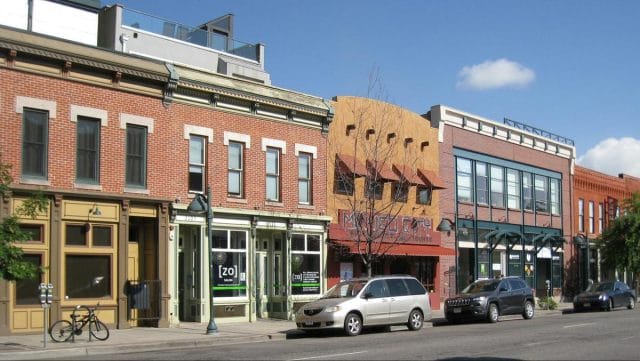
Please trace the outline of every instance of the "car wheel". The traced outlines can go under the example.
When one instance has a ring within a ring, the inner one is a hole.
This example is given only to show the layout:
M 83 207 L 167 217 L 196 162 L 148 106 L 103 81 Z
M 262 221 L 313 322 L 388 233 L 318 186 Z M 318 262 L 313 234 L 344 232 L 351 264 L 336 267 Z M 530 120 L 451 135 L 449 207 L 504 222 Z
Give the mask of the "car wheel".
M 495 323 L 498 321 L 499 313 L 497 305 L 495 303 L 491 303 L 490 305 L 489 303 L 489 307 L 487 315 L 488 321 L 491 323 Z
M 362 321 L 360 316 L 355 313 L 349 313 L 346 317 L 344 323 L 344 329 L 345 333 L 349 336 L 356 336 L 360 334 L 362 330 Z
M 421 329 L 422 328 L 424 319 L 422 313 L 418 310 L 414 310 L 410 313 L 407 325 L 409 329 L 409 330 L 416 331 Z
M 534 316 L 534 309 L 533 305 L 531 301 L 526 301 L 524 305 L 523 313 L 522 315 L 524 319 L 532 319 Z
M 635 299 L 633 297 L 629 297 L 629 303 L 627 307 L 628 309 L 633 310 L 635 307 Z

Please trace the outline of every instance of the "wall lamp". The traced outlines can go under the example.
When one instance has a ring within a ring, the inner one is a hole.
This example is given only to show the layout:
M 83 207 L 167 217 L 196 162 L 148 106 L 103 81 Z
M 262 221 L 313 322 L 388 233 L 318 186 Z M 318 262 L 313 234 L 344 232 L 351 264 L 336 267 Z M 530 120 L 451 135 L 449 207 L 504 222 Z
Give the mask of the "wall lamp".
M 92 215 L 97 216 L 101 216 L 102 214 L 96 203 L 95 202 L 89 212 Z
M 442 232 L 447 232 L 447 236 L 450 236 L 451 231 L 456 229 L 455 228 L 455 222 L 448 218 L 442 218 L 439 224 L 436 229 L 437 231 Z

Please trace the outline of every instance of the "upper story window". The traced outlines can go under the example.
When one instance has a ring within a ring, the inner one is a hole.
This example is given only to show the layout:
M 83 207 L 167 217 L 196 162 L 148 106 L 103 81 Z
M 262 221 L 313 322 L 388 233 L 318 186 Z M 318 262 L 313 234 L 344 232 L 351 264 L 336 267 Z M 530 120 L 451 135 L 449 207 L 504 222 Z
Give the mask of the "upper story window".
M 602 233 L 604 231 L 603 227 L 603 223 L 604 207 L 603 203 L 599 203 L 598 210 L 598 229 L 599 233 Z
M 298 199 L 299 203 L 304 204 L 312 204 L 312 155 L 308 153 L 298 153 Z
M 126 185 L 129 186 L 144 188 L 146 187 L 147 158 L 147 128 L 139 125 L 127 124 L 126 129 Z
M 101 119 L 79 116 L 77 120 L 77 153 L 76 176 L 77 181 L 84 183 L 98 184 L 100 176 L 100 135 Z
M 508 208 L 513 209 L 520 209 L 520 176 L 519 171 L 512 169 L 507 169 L 507 204 Z
M 432 192 L 432 188 L 430 186 L 426 186 L 418 185 L 416 188 L 416 203 L 424 205 L 431 205 Z
M 465 202 L 473 202 L 472 193 L 473 189 L 472 180 L 472 169 L 471 160 L 461 158 L 457 158 L 457 163 L 456 167 L 457 171 L 457 193 L 458 201 Z
M 489 192 L 487 170 L 487 164 L 482 162 L 476 162 L 476 197 L 477 203 L 482 204 L 489 204 Z
M 271 147 L 267 147 L 266 154 L 266 199 L 269 201 L 280 201 L 280 149 Z
M 579 198 L 578 203 L 578 231 L 580 232 L 584 232 L 584 200 Z
M 392 200 L 396 202 L 399 202 L 406 203 L 408 199 L 408 192 L 409 186 L 408 182 L 404 181 L 398 181 L 393 183 L 393 187 Z
M 206 175 L 206 138 L 198 135 L 190 135 L 189 144 L 189 192 L 203 193 L 205 191 Z
M 353 173 L 343 173 L 339 171 L 336 166 L 336 170 L 334 174 L 334 185 L 335 193 L 345 195 L 349 195 L 349 196 L 353 195 L 355 183 L 355 177 Z
M 504 176 L 502 167 L 492 165 L 490 169 L 491 169 L 491 205 L 494 207 L 504 207 Z
M 535 202 L 536 206 L 535 208 L 536 212 L 549 212 L 548 205 L 548 192 L 547 177 L 538 175 L 534 175 L 535 195 Z
M 560 181 L 557 179 L 550 179 L 550 188 L 551 210 L 552 215 L 561 215 L 560 194 Z
M 523 204 L 523 208 L 526 210 L 533 211 L 533 204 L 534 206 L 533 197 L 533 189 L 532 176 L 530 173 L 526 173 L 522 172 L 522 182 Z
M 374 179 L 371 177 L 367 177 L 365 181 L 365 196 L 371 199 L 382 200 L 384 186 L 383 182 L 378 179 Z
M 594 230 L 595 224 L 594 214 L 595 210 L 595 206 L 593 201 L 589 201 L 589 233 L 595 233 L 595 228 Z
M 242 198 L 243 196 L 244 152 L 244 144 L 240 142 L 229 141 L 228 146 L 228 196 Z
M 47 179 L 48 143 L 48 125 L 49 113 L 46 111 L 25 108 L 23 111 L 23 142 L 22 146 L 23 150 L 22 161 L 22 175 L 31 178 Z

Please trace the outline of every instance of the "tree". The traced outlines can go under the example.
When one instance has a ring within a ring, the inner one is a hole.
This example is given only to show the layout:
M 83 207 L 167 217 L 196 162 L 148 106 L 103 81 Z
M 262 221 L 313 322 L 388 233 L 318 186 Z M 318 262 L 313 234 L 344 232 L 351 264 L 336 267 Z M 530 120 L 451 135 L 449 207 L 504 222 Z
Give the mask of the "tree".
M 637 295 L 640 287 L 640 193 L 633 193 L 631 198 L 624 200 L 622 215 L 611 222 L 601 235 L 597 242 L 597 246 L 601 254 L 603 265 L 608 268 L 620 271 L 628 271 L 634 274 L 636 293 Z
M 372 277 L 372 266 L 400 241 L 401 233 L 392 231 L 397 226 L 398 218 L 407 208 L 408 189 L 411 183 L 409 178 L 415 177 L 417 157 L 414 147 L 409 147 L 407 137 L 418 136 L 418 129 L 411 129 L 411 135 L 402 134 L 402 123 L 407 120 L 408 111 L 389 103 L 378 70 L 373 70 L 370 75 L 366 98 L 352 97 L 338 97 L 336 104 L 336 117 L 331 125 L 334 129 L 329 141 L 330 154 L 343 154 L 342 158 L 335 157 L 333 166 L 334 178 L 335 208 L 348 211 L 352 226 L 347 230 L 368 275 Z M 392 170 L 395 165 L 401 165 L 404 169 Z M 393 180 L 393 174 L 399 177 Z M 427 121 L 423 120 L 426 128 Z
M 36 278 L 42 269 L 27 261 L 23 260 L 23 250 L 14 244 L 24 242 L 30 239 L 30 234 L 21 230 L 19 222 L 19 217 L 28 217 L 35 218 L 38 213 L 47 211 L 47 201 L 40 193 L 36 193 L 27 199 L 17 208 L 15 213 L 3 219 L 0 223 L 0 278 L 9 281 L 16 281 L 24 279 L 31 279 Z M 10 185 L 12 181 L 10 164 L 3 163 L 0 156 L 0 199 L 5 198 L 10 196 Z

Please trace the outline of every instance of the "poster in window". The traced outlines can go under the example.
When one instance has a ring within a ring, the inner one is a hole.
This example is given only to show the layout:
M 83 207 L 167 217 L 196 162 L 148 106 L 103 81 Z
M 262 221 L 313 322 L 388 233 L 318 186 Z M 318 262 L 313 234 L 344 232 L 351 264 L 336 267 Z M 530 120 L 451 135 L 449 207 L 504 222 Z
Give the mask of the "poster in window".
M 293 254 L 291 259 L 292 275 L 292 282 L 291 287 L 293 295 L 315 295 L 320 294 L 320 254 Z
M 214 297 L 231 297 L 246 296 L 246 265 L 244 252 L 220 252 L 216 251 L 214 254 L 214 268 L 213 272 L 214 278 L 214 283 L 213 287 L 214 293 Z
M 340 265 L 340 280 L 343 281 L 347 281 L 352 279 L 353 277 L 353 263 L 341 262 Z

